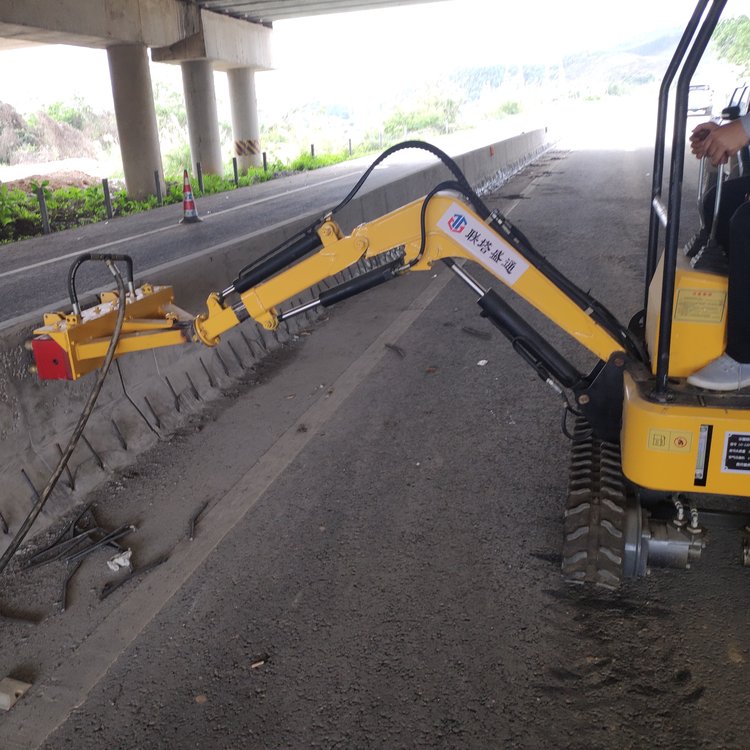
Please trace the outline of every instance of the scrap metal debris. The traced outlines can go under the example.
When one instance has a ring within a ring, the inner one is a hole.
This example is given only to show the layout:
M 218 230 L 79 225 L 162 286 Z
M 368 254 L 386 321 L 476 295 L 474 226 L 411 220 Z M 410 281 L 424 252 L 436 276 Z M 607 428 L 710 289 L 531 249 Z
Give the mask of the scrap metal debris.
M 96 533 L 105 533 L 99 524 L 92 508 L 92 503 L 88 503 L 78 515 L 68 523 L 56 537 L 48 544 L 29 557 L 26 564 L 27 568 L 42 565 L 59 560 L 81 543 Z
M 131 524 L 125 524 L 110 532 L 100 539 L 90 545 L 71 555 L 66 558 L 66 562 L 75 562 L 87 556 L 93 552 L 106 546 L 112 544 L 128 534 L 136 530 L 135 526 Z
M 474 337 L 484 340 L 491 340 L 492 336 L 489 332 L 481 331 L 468 326 L 465 326 L 461 328 L 462 333 L 463 332 Z
M 116 581 L 111 581 L 105 584 L 100 594 L 100 600 L 103 600 L 122 586 L 136 577 L 151 571 L 165 562 L 170 558 L 168 553 L 159 557 L 147 564 L 138 568 L 132 564 L 129 574 Z
M 79 560 L 68 573 L 63 584 L 61 600 L 61 612 L 65 612 L 67 605 L 69 584 L 82 564 L 84 560 Z
M 130 566 L 131 549 L 124 550 L 117 541 L 136 529 L 133 524 L 124 524 L 113 530 L 107 530 L 100 525 L 94 513 L 91 502 L 84 507 L 82 511 L 63 528 L 52 541 L 28 557 L 26 561 L 26 569 L 31 569 L 55 562 L 64 561 L 68 567 L 63 581 L 60 600 L 60 608 L 63 613 L 67 609 L 70 584 L 87 556 L 99 549 L 110 547 L 116 549 L 116 555 L 107 561 L 107 565 L 114 570 Z
M 208 506 L 208 501 L 205 501 L 200 507 L 195 514 L 191 517 L 189 525 L 188 536 L 189 541 L 193 541 L 195 534 L 195 528 L 197 523 L 204 512 Z
M 99 526 L 85 530 L 66 540 L 59 540 L 34 554 L 29 559 L 26 566 L 28 568 L 35 568 L 53 562 L 61 560 L 67 554 L 71 552 L 79 545 L 93 535 L 103 531 Z
M 395 344 L 385 343 L 385 347 L 393 352 L 403 359 L 406 355 L 403 349 Z

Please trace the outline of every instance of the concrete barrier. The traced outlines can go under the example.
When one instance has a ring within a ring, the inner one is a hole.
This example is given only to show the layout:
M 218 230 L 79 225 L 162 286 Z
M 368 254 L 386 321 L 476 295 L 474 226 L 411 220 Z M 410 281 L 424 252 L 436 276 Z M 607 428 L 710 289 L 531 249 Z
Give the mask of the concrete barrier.
M 63 474 L 33 530 L 37 533 L 79 503 L 95 487 L 114 478 L 142 452 L 170 435 L 206 404 L 245 376 L 250 367 L 316 320 L 317 312 L 311 311 L 283 323 L 276 332 L 270 333 L 248 323 L 227 333 L 215 350 L 195 344 L 126 356 L 113 364 L 95 409 L 69 463 L 69 471 Z M 93 384 L 93 376 L 76 382 L 58 381 L 40 382 L 28 370 L 32 358 L 23 345 L 41 319 L 36 312 L 0 328 L 0 473 L 4 490 L 0 494 L 0 552 L 6 548 L 48 480 L 66 446 Z M 171 284 L 182 307 L 194 313 L 204 309 L 209 291 L 223 288 L 247 262 L 248 239 L 258 248 L 271 248 L 319 217 L 312 214 L 238 238 L 221 246 L 147 271 L 150 283 Z M 548 148 L 546 130 L 539 129 L 453 157 L 476 190 L 499 184 Z M 387 185 L 360 193 L 336 218 L 346 231 L 426 194 L 436 183 L 447 178 L 446 168 L 439 161 Z M 316 297 L 321 290 L 313 289 L 302 302 Z M 337 283 L 350 278 L 346 271 L 336 279 Z

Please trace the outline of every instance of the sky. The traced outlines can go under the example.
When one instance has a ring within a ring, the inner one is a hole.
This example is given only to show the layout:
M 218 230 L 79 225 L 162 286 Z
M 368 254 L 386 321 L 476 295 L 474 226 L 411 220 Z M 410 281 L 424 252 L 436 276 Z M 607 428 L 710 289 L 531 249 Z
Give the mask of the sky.
M 556 62 L 562 55 L 605 48 L 665 30 L 683 28 L 694 8 L 692 0 L 522 0 L 451 0 L 433 3 L 280 21 L 274 25 L 275 71 L 257 75 L 258 99 L 299 97 L 315 91 L 350 90 L 353 96 L 367 96 L 369 89 L 382 89 L 421 72 L 476 65 L 534 62 Z M 99 50 L 60 46 L 39 46 L 0 52 L 0 71 L 16 71 L 16 75 L 0 75 L 0 101 L 9 103 L 24 114 L 47 104 L 81 98 L 98 110 L 112 109 L 106 52 Z M 153 78 L 181 87 L 179 66 L 152 65 Z M 749 11 L 750 0 L 730 0 L 725 15 Z

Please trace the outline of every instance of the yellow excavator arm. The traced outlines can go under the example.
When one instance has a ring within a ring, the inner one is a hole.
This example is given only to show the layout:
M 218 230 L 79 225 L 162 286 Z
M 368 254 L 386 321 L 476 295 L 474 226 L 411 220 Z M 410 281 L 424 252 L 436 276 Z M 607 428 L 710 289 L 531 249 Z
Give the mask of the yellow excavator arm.
M 624 349 L 623 338 L 594 319 L 589 301 L 576 301 L 526 255 L 497 219 L 483 220 L 473 208 L 453 192 L 440 192 L 427 199 L 420 199 L 354 229 L 346 236 L 330 215 L 281 252 L 283 262 L 302 253 L 304 257 L 274 272 L 275 265 L 260 264 L 241 275 L 225 292 L 209 294 L 206 311 L 193 318 L 174 305 L 172 288 L 143 285 L 127 294 L 125 320 L 116 345 L 115 355 L 196 341 L 214 347 L 224 333 L 249 318 L 271 331 L 283 320 L 317 305 L 328 306 L 408 272 L 430 270 L 437 261 L 445 261 L 476 290 L 478 296 L 510 310 L 494 292 L 483 289 L 456 261 L 470 261 L 482 267 L 603 360 Z M 120 301 L 116 292 L 101 296 L 100 303 L 81 312 L 46 314 L 43 326 L 34 331 L 33 345 L 39 377 L 76 379 L 101 365 L 109 346 Z M 286 303 L 308 289 L 365 259 L 380 259 L 385 264 L 321 294 L 316 300 L 297 308 L 284 308 Z
M 341 290 L 322 295 L 319 304 L 328 305 L 407 272 L 430 270 L 435 262 L 446 258 L 470 260 L 477 263 L 556 323 L 601 359 L 607 359 L 612 352 L 622 349 L 622 344 L 592 320 L 590 314 L 572 301 L 514 247 L 476 214 L 467 204 L 451 194 L 438 194 L 431 198 L 426 208 L 424 236 L 421 229 L 420 216 L 424 201 L 418 200 L 375 220 L 358 226 L 350 235 L 344 236 L 333 219 L 326 219 L 316 231 L 322 248 L 315 254 L 267 280 L 240 293 L 243 311 L 225 305 L 218 295 L 209 296 L 208 313 L 197 317 L 195 327 L 198 338 L 206 344 L 215 344 L 221 334 L 248 316 L 267 329 L 272 330 L 293 311 L 282 312 L 283 304 L 324 279 L 342 271 L 363 259 L 373 259 L 401 246 L 404 250 L 403 259 L 364 275 Z

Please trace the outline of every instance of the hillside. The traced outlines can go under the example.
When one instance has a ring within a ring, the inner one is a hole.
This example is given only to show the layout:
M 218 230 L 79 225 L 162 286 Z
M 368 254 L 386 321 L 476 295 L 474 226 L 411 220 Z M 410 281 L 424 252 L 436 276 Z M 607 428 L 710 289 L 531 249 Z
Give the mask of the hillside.
M 383 102 L 368 101 L 368 110 L 365 114 L 355 92 L 323 94 L 318 90 L 309 101 L 295 101 L 293 107 L 274 117 L 265 114 L 261 100 L 262 141 L 271 158 L 292 159 L 315 142 L 318 152 L 338 151 L 351 139 L 353 147 L 375 148 L 387 141 L 415 134 L 428 135 L 469 127 L 563 99 L 592 99 L 629 93 L 635 87 L 660 80 L 680 35 L 676 33 L 640 39 L 617 49 L 568 56 L 552 64 L 500 65 L 461 68 L 437 75 L 423 74 L 419 81 L 403 79 L 399 92 L 391 89 Z M 92 159 L 99 162 L 111 155 L 110 163 L 117 162 L 117 134 L 113 113 L 96 113 L 81 101 L 49 104 L 43 111 L 24 116 L 8 104 L 0 103 L 0 176 L 3 166 L 71 159 Z M 181 91 L 156 86 L 157 110 L 165 170 L 189 162 L 186 123 Z M 227 155 L 231 144 L 231 128 L 222 124 Z
M 54 106 L 25 118 L 10 105 L 0 102 L 0 164 L 12 165 L 32 161 L 50 161 L 75 157 L 82 158 L 96 158 L 116 143 L 116 131 L 113 114 L 99 115 L 70 107 Z

